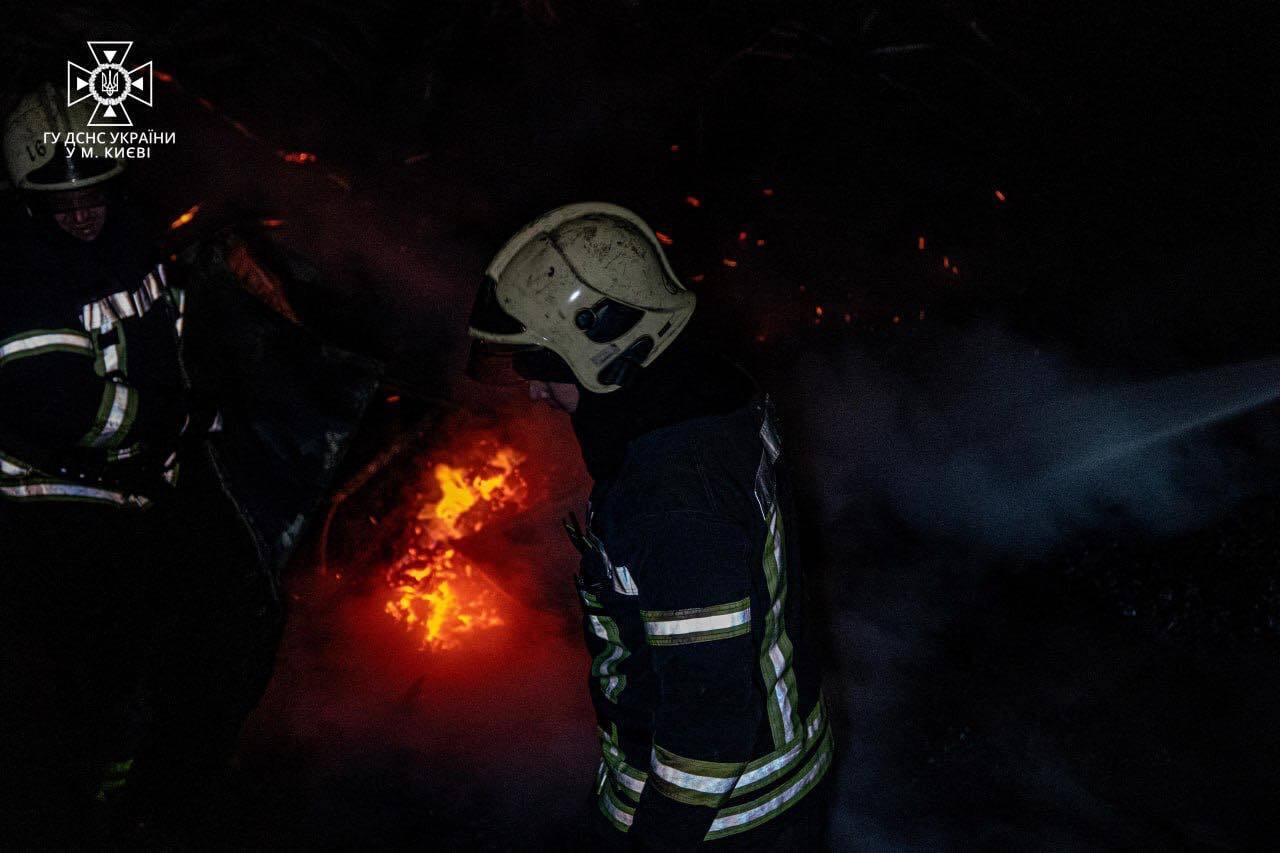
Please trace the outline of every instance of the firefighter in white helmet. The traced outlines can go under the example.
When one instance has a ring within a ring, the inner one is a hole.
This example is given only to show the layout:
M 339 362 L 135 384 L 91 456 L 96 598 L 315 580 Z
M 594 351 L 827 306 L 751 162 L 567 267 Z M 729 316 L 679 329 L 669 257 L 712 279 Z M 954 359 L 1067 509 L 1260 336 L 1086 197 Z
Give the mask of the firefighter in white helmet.
M 735 849 L 820 850 L 833 746 L 812 636 L 806 630 L 803 582 L 782 447 L 770 405 L 744 373 L 706 350 L 692 321 L 697 301 L 674 274 L 653 231 L 632 212 L 612 204 L 586 203 L 556 209 L 534 221 L 506 243 L 489 267 L 471 317 L 471 376 L 490 383 L 523 378 L 532 397 L 568 412 L 594 484 L 584 525 L 566 518 L 566 527 L 583 557 L 576 582 L 592 664 L 589 682 L 602 753 L 594 799 L 597 835 L 604 848 L 651 850 Z

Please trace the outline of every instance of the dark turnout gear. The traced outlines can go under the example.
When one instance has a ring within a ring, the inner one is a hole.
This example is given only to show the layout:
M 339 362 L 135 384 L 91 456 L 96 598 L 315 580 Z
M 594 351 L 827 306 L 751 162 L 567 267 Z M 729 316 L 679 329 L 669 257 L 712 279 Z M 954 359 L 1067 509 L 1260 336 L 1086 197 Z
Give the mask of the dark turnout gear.
M 0 665 L 10 686 L 0 704 L 9 772 L 18 789 L 3 799 L 4 824 L 23 843 L 58 844 L 77 839 L 93 804 L 135 790 L 154 803 L 198 802 L 198 785 L 226 764 L 242 721 L 261 696 L 271 672 L 281 624 L 278 578 L 309 514 L 320 501 L 377 384 L 378 365 L 329 347 L 239 290 L 226 260 L 227 239 L 195 248 L 175 268 L 149 264 L 151 250 L 130 226 L 125 209 L 111 208 L 99 239 L 85 242 L 20 216 L 4 231 L 7 308 L 0 317 L 0 559 L 7 590 L 0 608 Z
M 11 501 L 86 501 L 133 509 L 148 505 L 173 482 L 178 441 L 187 411 L 177 353 L 183 297 L 169 285 L 166 266 L 149 261 L 150 250 L 124 211 L 113 211 L 97 241 L 82 242 L 54 227 L 21 216 L 7 232 L 14 239 L 4 254 L 9 269 L 4 286 L 8 305 L 0 317 L 0 489 L 0 499 Z
M 812 639 L 807 633 L 800 555 L 791 538 L 792 510 L 782 445 L 771 408 L 734 369 L 678 346 L 630 387 L 609 396 L 585 394 L 573 421 L 595 482 L 586 527 L 570 531 L 584 556 L 578 583 L 592 663 L 590 684 L 603 751 L 597 790 L 598 809 L 619 840 L 639 849 L 672 850 L 751 844 L 777 837 L 830 768 L 833 746 Z

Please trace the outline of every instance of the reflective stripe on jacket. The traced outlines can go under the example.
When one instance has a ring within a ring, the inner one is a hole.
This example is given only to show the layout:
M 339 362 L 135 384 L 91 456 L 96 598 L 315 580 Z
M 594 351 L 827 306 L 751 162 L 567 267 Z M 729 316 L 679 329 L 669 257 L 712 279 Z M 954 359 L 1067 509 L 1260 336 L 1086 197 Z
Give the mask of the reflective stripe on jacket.
M 180 296 L 166 286 L 166 271 L 162 263 L 145 274 L 137 287 L 98 298 L 78 307 L 69 302 L 65 316 L 49 312 L 48 321 L 77 321 L 80 327 L 40 328 L 17 331 L 0 340 L 0 373 L 8 413 L 0 433 L 0 500 L 88 502 L 125 509 L 147 508 L 153 496 L 112 486 L 111 468 L 132 466 L 147 453 L 148 442 L 134 434 L 145 395 L 131 376 L 139 358 L 160 359 L 163 363 L 142 365 L 143 385 L 158 395 L 181 397 L 176 339 L 182 314 Z M 159 490 L 172 481 L 176 456 L 158 468 L 152 490 Z M 178 409 L 174 400 L 162 400 L 163 420 L 151 427 L 151 442 Z M 165 345 L 130 356 L 129 342 L 138 337 Z M 57 430 L 49 431 L 49 417 L 57 418 Z M 180 423 L 174 422 L 172 440 L 176 443 Z M 99 477 L 86 477 L 86 468 L 101 473 Z M 153 314 L 153 309 L 162 303 L 167 310 Z M 26 415 L 26 411 L 39 412 L 39 419 Z
M 593 490 L 578 585 L 588 648 L 592 656 L 590 686 L 599 724 L 602 753 L 597 792 L 600 812 L 621 832 L 639 832 L 649 846 L 677 849 L 751 830 L 778 817 L 799 802 L 825 775 L 833 759 L 833 741 L 812 642 L 805 632 L 803 578 L 797 550 L 787 536 L 793 531 L 789 488 L 781 460 L 782 448 L 768 402 L 761 400 L 730 414 L 706 417 L 657 430 L 634 441 L 619 475 Z

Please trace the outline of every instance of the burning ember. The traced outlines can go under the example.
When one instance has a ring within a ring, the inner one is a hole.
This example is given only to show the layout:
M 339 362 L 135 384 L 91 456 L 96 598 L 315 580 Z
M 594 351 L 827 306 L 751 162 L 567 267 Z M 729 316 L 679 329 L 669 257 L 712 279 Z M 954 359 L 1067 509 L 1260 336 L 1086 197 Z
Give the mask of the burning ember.
M 196 204 L 180 215 L 170 223 L 169 228 L 172 231 L 183 227 L 191 222 L 198 213 L 200 209 L 200 205 Z
M 474 463 L 460 465 L 434 464 L 426 489 L 418 495 L 422 502 L 402 554 L 385 575 L 392 592 L 384 610 L 420 640 L 420 648 L 438 651 L 457 647 L 464 635 L 505 624 L 500 612 L 500 592 L 490 579 L 451 544 L 482 529 L 491 519 L 523 507 L 529 491 L 517 468 L 524 458 L 512 448 L 483 446 Z

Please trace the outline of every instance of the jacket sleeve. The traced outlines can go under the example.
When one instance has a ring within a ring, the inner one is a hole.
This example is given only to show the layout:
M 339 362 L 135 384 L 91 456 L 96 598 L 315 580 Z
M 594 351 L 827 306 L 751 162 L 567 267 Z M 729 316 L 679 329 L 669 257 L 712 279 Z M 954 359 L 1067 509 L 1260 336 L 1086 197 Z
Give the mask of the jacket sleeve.
M 763 711 L 755 683 L 756 658 L 752 636 L 750 542 L 743 528 L 716 517 L 691 513 L 672 513 L 637 528 L 643 543 L 638 564 L 632 566 L 639 588 L 642 619 L 660 689 L 648 778 L 629 834 L 636 850 L 690 851 L 699 845 L 751 756 Z

